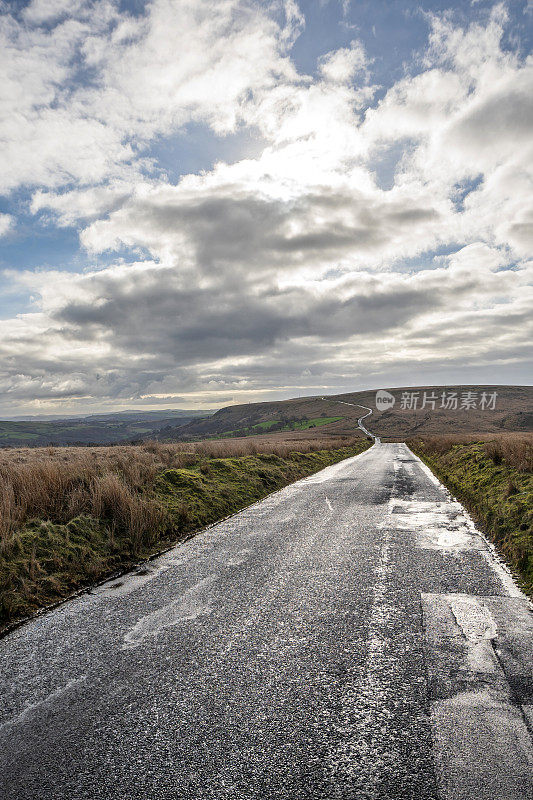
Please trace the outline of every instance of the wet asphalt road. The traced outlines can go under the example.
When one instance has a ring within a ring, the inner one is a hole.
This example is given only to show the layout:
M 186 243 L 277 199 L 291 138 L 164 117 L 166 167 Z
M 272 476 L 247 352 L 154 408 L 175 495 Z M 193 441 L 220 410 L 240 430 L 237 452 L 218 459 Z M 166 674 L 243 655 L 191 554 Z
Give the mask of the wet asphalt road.
M 0 796 L 3 800 L 198 799 L 218 798 L 428 800 L 520 800 L 533 797 L 532 692 L 533 623 L 530 607 L 459 507 L 404 445 L 376 445 L 365 453 L 293 485 L 203 533 L 138 572 L 102 586 L 21 627 L 0 641 Z

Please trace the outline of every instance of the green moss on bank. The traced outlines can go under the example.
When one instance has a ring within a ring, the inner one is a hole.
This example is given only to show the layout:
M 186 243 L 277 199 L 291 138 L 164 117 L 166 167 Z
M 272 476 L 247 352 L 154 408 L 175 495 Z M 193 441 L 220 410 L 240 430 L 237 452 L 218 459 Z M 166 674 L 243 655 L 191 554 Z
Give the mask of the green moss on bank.
M 433 452 L 430 441 L 416 440 L 408 444 L 414 452 L 423 459 L 439 478 L 467 507 L 488 537 L 496 546 L 519 579 L 525 591 L 533 595 L 533 473 L 520 471 L 499 459 L 495 462 L 487 453 L 485 443 L 457 444 L 446 452 Z
M 366 449 L 366 441 L 356 448 L 352 447 L 334 451 L 321 451 L 303 454 L 294 452 L 289 459 L 272 454 L 262 454 L 244 457 L 211 459 L 189 469 L 168 469 L 157 478 L 156 491 L 170 513 L 174 523 L 180 531 L 187 532 L 212 523 L 260 499 L 269 493 L 329 465 Z
M 370 443 L 362 441 L 353 446 L 335 450 L 325 450 L 303 454 L 296 452 L 285 458 L 270 454 L 230 458 L 202 459 L 188 469 L 168 469 L 157 476 L 154 486 L 147 488 L 145 504 L 140 506 L 139 515 L 149 512 L 153 524 L 146 525 L 146 520 L 124 514 L 124 522 L 119 525 L 89 516 L 79 516 L 65 523 L 39 520 L 33 520 L 3 542 L 0 548 L 0 630 L 18 618 L 28 615 L 116 572 L 124 569 L 194 532 L 243 508 L 288 484 L 365 450 Z

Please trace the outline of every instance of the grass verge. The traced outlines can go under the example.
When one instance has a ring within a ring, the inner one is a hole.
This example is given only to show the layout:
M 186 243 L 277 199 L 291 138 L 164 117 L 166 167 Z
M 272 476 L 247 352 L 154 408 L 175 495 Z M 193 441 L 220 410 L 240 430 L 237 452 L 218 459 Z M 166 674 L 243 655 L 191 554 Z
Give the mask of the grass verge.
M 216 457 L 216 451 L 186 453 L 162 447 L 121 449 L 127 455 L 101 468 L 103 458 L 112 458 L 113 453 L 91 459 L 90 453 L 63 463 L 50 458 L 17 465 L 0 473 L 5 513 L 11 512 L 12 525 L 5 527 L 0 540 L 0 631 L 22 618 L 118 571 L 124 569 L 200 529 L 263 498 L 268 494 L 327 466 L 364 451 L 370 444 L 363 440 L 353 440 L 348 446 L 304 452 L 262 452 L 231 457 Z M 154 468 L 163 453 L 170 454 L 166 462 L 179 464 L 162 470 Z M 151 461 L 146 457 L 154 452 L 158 457 Z
M 409 441 L 408 445 L 432 470 L 439 478 L 467 507 L 487 536 L 495 545 L 518 579 L 522 587 L 529 595 L 533 595 L 533 509 L 532 436 L 502 437 L 494 441 L 466 442 L 452 436 L 427 437 Z

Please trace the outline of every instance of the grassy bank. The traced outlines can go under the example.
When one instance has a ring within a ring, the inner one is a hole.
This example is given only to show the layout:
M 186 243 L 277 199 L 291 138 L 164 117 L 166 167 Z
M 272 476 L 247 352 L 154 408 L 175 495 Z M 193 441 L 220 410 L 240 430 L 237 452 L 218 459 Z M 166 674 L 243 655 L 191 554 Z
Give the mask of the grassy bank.
M 523 587 L 529 594 L 533 593 L 533 435 L 503 435 L 491 441 L 467 442 L 458 437 L 448 436 L 427 437 L 407 442 L 412 450 L 421 457 L 442 481 L 467 507 L 518 577 Z
M 283 486 L 366 449 L 369 443 L 361 439 L 301 441 L 295 453 L 295 443 L 212 442 L 183 445 L 150 444 L 132 447 L 3 451 L 0 455 L 0 630 L 11 622 L 145 558 L 197 530 L 247 506 Z

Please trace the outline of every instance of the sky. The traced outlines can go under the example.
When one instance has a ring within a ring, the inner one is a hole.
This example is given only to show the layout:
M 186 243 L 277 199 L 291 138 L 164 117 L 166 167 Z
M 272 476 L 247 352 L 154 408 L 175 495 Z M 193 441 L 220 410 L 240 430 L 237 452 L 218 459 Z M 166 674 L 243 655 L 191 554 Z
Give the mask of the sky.
M 531 382 L 533 198 L 533 2 L 354 0 L 36 0 L 29 2 L 0 2 L 0 414 L 92 413 L 111 409 L 198 408 L 387 386 Z

